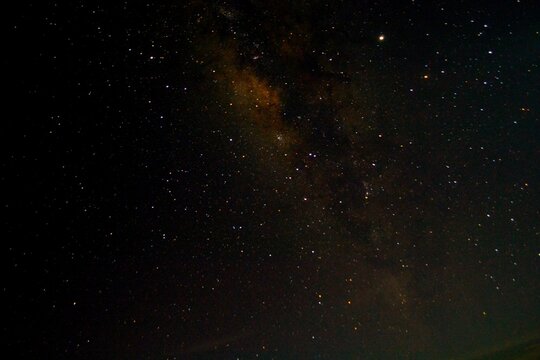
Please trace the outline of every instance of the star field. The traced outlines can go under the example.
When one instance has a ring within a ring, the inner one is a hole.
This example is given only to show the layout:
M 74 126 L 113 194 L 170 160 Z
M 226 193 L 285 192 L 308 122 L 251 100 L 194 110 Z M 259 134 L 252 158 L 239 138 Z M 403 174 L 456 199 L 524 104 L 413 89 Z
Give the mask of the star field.
M 69 3 L 20 3 L 9 18 L 4 66 L 9 73 L 3 172 L 5 280 L 3 290 L 8 318 L 3 327 L 8 349 L 20 358 L 157 359 L 536 359 L 540 354 L 540 202 L 539 193 L 540 7 L 532 1 L 261 1 L 178 1 L 101 4 L 79 1 Z

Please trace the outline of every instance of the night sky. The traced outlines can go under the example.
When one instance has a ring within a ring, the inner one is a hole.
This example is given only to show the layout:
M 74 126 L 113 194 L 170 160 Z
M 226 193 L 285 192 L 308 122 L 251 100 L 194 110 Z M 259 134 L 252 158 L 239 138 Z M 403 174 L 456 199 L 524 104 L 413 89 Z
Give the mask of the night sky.
M 3 213 L 2 220 L 4 351 L 16 354 L 11 358 L 52 359 L 525 359 L 540 359 L 540 2 L 531 0 L 273 1 L 252 0 L 206 1 L 170 0 L 150 2 L 72 0 L 19 2 L 6 13 L 2 61 L 5 86 L 1 170 Z

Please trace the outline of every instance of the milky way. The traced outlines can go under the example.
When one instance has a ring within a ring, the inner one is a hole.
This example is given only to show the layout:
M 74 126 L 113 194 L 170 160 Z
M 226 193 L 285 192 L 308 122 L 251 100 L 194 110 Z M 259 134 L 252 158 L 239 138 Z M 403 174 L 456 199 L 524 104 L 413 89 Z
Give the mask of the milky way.
M 13 75 L 8 79 L 13 90 L 5 182 L 14 191 L 5 199 L 9 282 L 4 287 L 13 319 L 3 327 L 11 348 L 25 357 L 109 358 L 428 359 L 532 359 L 539 356 L 540 323 L 539 170 L 540 29 L 538 19 L 540 8 L 532 2 L 358 1 L 267 1 L 171 1 L 141 5 L 22 5 L 10 23 Z

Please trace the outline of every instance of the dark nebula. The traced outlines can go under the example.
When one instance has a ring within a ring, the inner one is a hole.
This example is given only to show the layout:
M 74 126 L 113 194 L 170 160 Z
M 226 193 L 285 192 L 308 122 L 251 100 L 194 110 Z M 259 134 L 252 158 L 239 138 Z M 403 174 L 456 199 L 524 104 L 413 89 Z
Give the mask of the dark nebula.
M 2 323 L 8 351 L 14 358 L 53 359 L 540 359 L 540 4 L 535 1 L 429 1 L 425 0 L 381 1 L 224 1 L 96 2 L 77 0 L 69 2 L 20 2 L 7 12 L 3 62 L 7 78 L 2 159 L 3 208 L 4 297 L 7 319 Z

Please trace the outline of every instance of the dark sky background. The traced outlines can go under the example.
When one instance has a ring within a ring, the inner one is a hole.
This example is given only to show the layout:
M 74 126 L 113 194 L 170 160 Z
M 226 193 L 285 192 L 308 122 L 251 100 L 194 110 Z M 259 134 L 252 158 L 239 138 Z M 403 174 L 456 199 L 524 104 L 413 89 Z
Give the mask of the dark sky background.
M 99 2 L 78 0 L 61 2 L 19 2 L 6 15 L 2 58 L 7 94 L 4 98 L 1 175 L 4 213 L 2 220 L 4 322 L 2 335 L 15 358 L 82 359 L 539 359 L 540 351 L 540 2 L 527 0 L 475 1 L 267 1 L 257 0 L 219 1 Z

